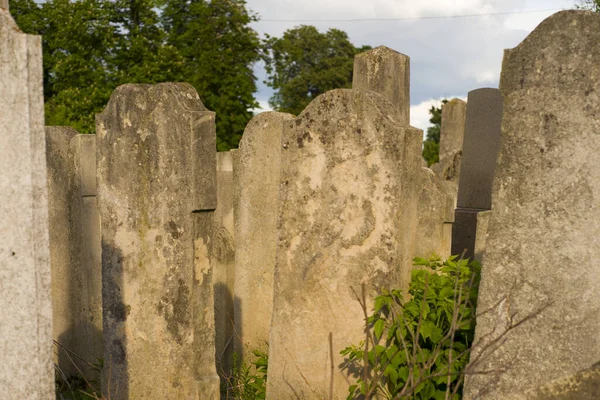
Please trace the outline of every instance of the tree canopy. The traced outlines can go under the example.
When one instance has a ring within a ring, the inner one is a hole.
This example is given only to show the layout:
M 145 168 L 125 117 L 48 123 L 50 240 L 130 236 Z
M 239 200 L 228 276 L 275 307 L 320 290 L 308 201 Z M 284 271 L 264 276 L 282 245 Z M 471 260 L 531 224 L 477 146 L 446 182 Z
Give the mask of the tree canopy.
M 265 57 L 268 79 L 265 83 L 277 91 L 268 103 L 277 111 L 299 114 L 314 98 L 328 90 L 351 87 L 352 81 L 353 60 L 355 55 L 370 48 L 366 46 L 357 48 L 350 42 L 346 33 L 337 29 L 330 29 L 325 33 L 320 33 L 314 26 L 302 25 L 286 31 L 281 38 L 267 37 L 265 44 Z
M 219 150 L 226 150 L 237 146 L 246 124 L 253 114 L 248 110 L 258 105 L 253 95 L 256 89 L 253 64 L 261 57 L 259 35 L 248 25 L 257 18 L 247 11 L 243 0 L 49 0 L 41 4 L 31 0 L 11 0 L 11 13 L 22 30 L 28 33 L 43 35 L 44 85 L 46 125 L 69 125 L 84 133 L 92 133 L 95 129 L 94 116 L 104 108 L 112 92 L 118 85 L 126 83 L 156 83 L 170 81 L 183 81 L 191 83 L 195 87 L 206 106 L 217 113 L 217 146 Z
M 439 162 L 439 150 L 440 134 L 442 119 L 442 106 L 448 102 L 448 100 L 443 98 L 441 107 L 432 106 L 429 111 L 431 117 L 429 121 L 432 125 L 427 130 L 427 135 L 423 145 L 423 158 L 427 161 L 428 167 L 435 163 Z
M 581 4 L 577 5 L 577 8 L 581 9 L 590 10 L 596 12 L 600 12 L 600 0 L 582 0 Z

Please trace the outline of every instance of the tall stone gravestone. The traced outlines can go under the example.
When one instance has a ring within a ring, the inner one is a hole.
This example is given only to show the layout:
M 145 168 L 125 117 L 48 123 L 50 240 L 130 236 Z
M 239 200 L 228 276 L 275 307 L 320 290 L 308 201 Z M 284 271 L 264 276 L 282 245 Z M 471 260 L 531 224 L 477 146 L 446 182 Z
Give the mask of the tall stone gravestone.
M 82 360 L 67 353 L 67 349 L 92 362 L 103 357 L 102 340 L 101 263 L 101 243 L 99 217 L 96 200 L 96 162 L 95 135 L 80 135 L 74 129 L 66 127 L 46 127 L 46 138 L 50 233 L 50 249 L 52 276 L 53 333 L 55 339 L 62 347 L 56 350 L 56 361 L 62 372 L 67 376 L 78 376 L 81 370 L 87 378 L 92 379 L 95 372 Z
M 468 95 L 468 106 L 466 116 L 466 125 L 462 147 L 462 156 L 457 203 L 453 228 L 452 254 L 461 254 L 466 250 L 465 257 L 473 258 L 475 249 L 477 224 L 477 214 L 481 211 L 489 210 L 491 205 L 492 186 L 501 133 L 502 109 L 502 95 L 498 89 L 488 88 L 484 88 L 470 91 Z
M 414 229 L 414 214 L 399 206 L 403 201 L 416 207 L 416 198 L 403 183 L 407 171 L 419 169 L 420 161 L 421 131 L 401 123 L 403 117 L 385 97 L 377 93 L 351 90 L 334 90 L 319 96 L 294 120 L 284 125 L 281 182 L 279 202 L 279 229 L 274 291 L 274 306 L 269 347 L 269 374 L 267 397 L 271 399 L 299 398 L 314 399 L 328 398 L 331 389 L 334 399 L 346 398 L 348 391 L 348 382 L 354 378 L 339 367 L 343 360 L 339 353 L 343 348 L 364 339 L 364 316 L 355 294 L 360 294 L 362 284 L 367 288 L 369 300 L 382 289 L 401 285 L 402 270 L 410 268 L 411 256 L 407 250 L 413 237 L 404 233 Z
M 433 164 L 432 169 L 438 176 L 446 187 L 446 191 L 452 196 L 454 204 L 456 203 L 462 160 L 463 141 L 465 133 L 465 128 L 467 109 L 467 103 L 459 99 L 454 98 L 442 106 L 442 121 L 440 129 L 439 163 Z
M 396 107 L 400 117 L 398 123 L 402 125 L 408 125 L 410 121 L 410 58 L 407 56 L 385 46 L 380 46 L 376 48 L 359 54 L 354 58 L 354 64 L 352 89 L 362 91 L 371 91 L 382 94 L 385 97 Z
M 217 152 L 217 207 L 214 213 L 213 230 L 212 235 L 213 239 L 212 250 L 214 295 L 215 299 L 215 341 L 217 369 L 221 372 L 230 373 L 233 354 L 233 348 L 234 334 L 233 330 L 234 322 L 234 276 L 235 254 L 233 194 L 234 190 L 233 165 L 232 152 Z
M 0 10 L 0 233 L 0 346 L 2 352 L 0 359 L 0 394 L 4 399 L 49 399 L 54 397 L 54 373 L 52 361 L 52 312 L 51 303 L 46 155 L 44 128 L 44 118 L 41 37 L 22 34 L 7 10 L 7 2 L 3 1 Z
M 281 137 L 284 124 L 294 119 L 290 114 L 269 112 L 257 115 L 248 123 L 239 146 L 239 162 L 236 171 L 236 188 L 235 223 L 236 235 L 239 239 L 236 244 L 235 307 L 236 352 L 246 361 L 256 348 L 267 352 L 273 303 L 273 283 L 277 242 L 277 211 L 281 162 Z
M 124 85 L 116 89 L 103 113 L 96 115 L 97 133 L 98 189 L 102 228 L 103 310 L 105 370 L 113 374 L 103 379 L 104 393 L 112 399 L 219 399 L 219 382 L 215 369 L 214 324 L 214 307 L 211 256 L 213 211 L 216 207 L 216 159 L 214 113 L 206 110 L 194 89 L 189 84 L 160 84 L 156 85 Z
M 502 399 L 517 398 L 526 390 L 575 375 L 600 361 L 600 301 L 598 295 L 600 288 L 600 178 L 600 14 L 585 11 L 564 11 L 547 18 L 518 47 L 505 51 L 500 87 L 505 102 L 500 149 L 493 187 L 492 204 L 479 296 L 475 347 L 471 359 L 473 372 L 491 372 L 469 376 L 464 394 L 467 399 Z M 527 317 L 528 321 L 501 337 L 512 326 Z
M 416 170 L 412 170 L 403 177 L 406 193 L 411 193 L 410 197 L 404 197 L 397 206 L 412 220 L 410 224 L 415 229 L 405 230 L 405 235 L 413 235 L 412 239 L 405 240 L 404 243 L 412 243 L 413 248 L 405 250 L 414 256 L 429 257 L 435 254 L 446 257 L 450 255 L 454 203 L 456 190 L 449 190 L 446 184 L 438 179 L 432 171 L 426 168 Z M 410 57 L 384 46 L 380 46 L 374 49 L 357 55 L 354 61 L 353 89 L 358 90 L 375 92 L 383 95 L 396 107 L 402 116 L 399 125 L 408 125 L 410 106 L 410 87 L 409 83 L 410 69 Z M 444 148 L 447 154 L 460 152 L 464 127 L 464 117 L 465 103 L 455 98 L 446 110 L 445 132 L 447 136 Z M 402 268 L 402 288 L 407 290 L 410 280 L 411 268 Z M 416 199 L 417 203 L 411 203 Z

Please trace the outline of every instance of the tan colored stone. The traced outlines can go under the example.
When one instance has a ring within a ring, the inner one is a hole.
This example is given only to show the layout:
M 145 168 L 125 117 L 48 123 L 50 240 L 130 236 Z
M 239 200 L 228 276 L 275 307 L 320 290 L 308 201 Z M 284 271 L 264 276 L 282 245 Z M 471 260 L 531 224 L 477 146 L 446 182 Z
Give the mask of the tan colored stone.
M 366 91 L 372 91 L 381 94 L 389 100 L 397 109 L 400 116 L 397 122 L 401 125 L 408 125 L 410 121 L 410 58 L 385 46 L 379 46 L 374 49 L 355 55 L 354 64 L 352 88 L 355 90 Z
M 66 127 L 46 127 L 46 140 L 48 183 L 51 267 L 52 273 L 53 337 L 62 346 L 78 355 L 89 362 L 94 362 L 103 357 L 102 340 L 101 266 L 101 243 L 99 218 L 96 201 L 96 168 L 95 135 L 80 135 L 74 129 Z M 65 376 L 79 376 L 81 370 L 88 379 L 96 379 L 96 372 L 80 359 L 69 354 L 62 348 L 56 348 L 55 361 Z
M 467 107 L 467 103 L 459 99 L 455 98 L 443 105 L 442 110 L 442 122 L 440 130 L 440 137 L 439 164 L 431 167 L 446 185 L 448 191 L 453 196 L 455 207 L 458 191 L 462 153 L 462 148 L 465 129 Z
M 103 379 L 104 394 L 112 399 L 219 399 L 219 380 L 215 370 L 213 267 L 211 263 L 213 214 L 216 203 L 216 162 L 214 113 L 206 110 L 193 87 L 187 84 L 169 84 L 152 85 L 123 85 L 115 90 L 105 110 L 96 117 L 97 138 L 98 194 L 102 226 L 103 312 L 105 370 L 113 375 Z
M 213 230 L 213 281 L 215 300 L 215 339 L 217 370 L 219 372 L 230 373 L 233 353 L 234 331 L 234 295 L 235 253 L 233 195 L 234 190 L 233 177 L 233 161 L 232 152 L 217 152 L 217 207 L 214 213 Z
M 588 368 L 600 360 L 600 303 L 597 298 L 600 288 L 600 223 L 600 151 L 598 106 L 600 99 L 600 15 L 592 12 L 564 11 L 547 18 L 518 47 L 505 51 L 500 86 L 505 103 L 500 148 L 493 186 L 491 218 L 489 224 L 478 304 L 479 312 L 490 310 L 477 319 L 476 339 L 479 343 L 471 357 L 482 361 L 472 367 L 481 370 L 505 370 L 500 374 L 471 375 L 465 390 L 465 399 L 505 399 L 554 380 L 566 378 Z M 535 316 L 506 336 L 500 346 L 487 347 L 491 341 L 503 333 L 511 323 Z
M 239 146 L 239 161 L 235 172 L 236 178 L 235 230 L 238 240 L 236 244 L 235 289 L 236 302 L 235 307 L 235 326 L 237 338 L 236 351 L 244 361 L 251 358 L 252 351 L 258 349 L 264 351 L 268 350 L 269 335 L 273 305 L 273 283 L 277 243 L 278 198 L 281 166 L 281 136 L 285 125 L 294 118 L 289 114 L 268 112 L 257 115 L 248 123 Z
M 474 259 L 482 263 L 484 255 L 489 225 L 489 221 L 491 217 L 491 211 L 482 211 L 477 213 L 476 237 L 475 241 L 474 254 Z
M 279 229 L 274 294 L 274 306 L 269 347 L 269 373 L 267 397 L 274 400 L 291 398 L 320 399 L 328 398 L 330 383 L 333 378 L 333 399 L 345 399 L 348 393 L 348 382 L 354 379 L 338 367 L 343 360 L 339 353 L 346 346 L 359 343 L 364 337 L 364 317 L 354 292 L 360 293 L 362 284 L 366 286 L 369 300 L 383 288 L 398 287 L 411 267 L 413 256 L 410 252 L 416 223 L 417 173 L 420 167 L 421 131 L 401 124 L 402 117 L 394 106 L 381 95 L 372 92 L 348 90 L 334 90 L 319 96 L 294 120 L 286 123 L 283 134 L 281 186 L 279 196 Z M 330 332 L 333 336 L 333 346 L 330 350 L 328 339 Z M 333 377 L 331 367 L 330 356 L 333 357 Z
M 43 94 L 41 37 L 23 34 L 11 18 L 5 1 L 0 11 L 0 238 L 0 347 L 2 351 L 0 366 L 0 397 L 9 400 L 37 400 L 54 398 L 54 371 L 52 361 L 52 311 L 51 302 L 47 181 Z
M 452 236 L 452 225 L 454 218 L 454 201 L 453 197 L 431 169 L 422 166 L 418 174 L 419 182 L 415 189 L 418 190 L 419 195 L 417 209 L 418 221 L 415 232 L 414 249 L 412 253 L 414 257 L 430 258 L 434 254 L 446 260 L 450 255 Z M 407 284 L 402 289 L 408 289 Z

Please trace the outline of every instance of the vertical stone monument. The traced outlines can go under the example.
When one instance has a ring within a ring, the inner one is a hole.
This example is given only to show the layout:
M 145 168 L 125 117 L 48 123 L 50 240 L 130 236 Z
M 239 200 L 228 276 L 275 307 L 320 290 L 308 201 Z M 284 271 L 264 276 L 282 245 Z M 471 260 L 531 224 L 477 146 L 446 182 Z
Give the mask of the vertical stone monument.
M 32 399 L 50 399 L 54 397 L 54 371 L 52 361 L 52 317 L 50 276 L 46 149 L 44 130 L 44 116 L 41 37 L 23 34 L 16 25 L 8 11 L 8 2 L 4 0 L 0 5 L 0 213 L 0 345 L 2 352 L 0 367 L 0 392 L 2 397 L 9 400 Z
M 234 339 L 234 283 L 235 253 L 233 195 L 234 190 L 233 175 L 233 159 L 231 151 L 217 153 L 217 207 L 214 213 L 212 250 L 213 272 L 213 282 L 215 301 L 215 340 L 217 369 L 219 373 L 230 373 Z
M 104 394 L 113 399 L 219 399 L 219 380 L 215 370 L 214 307 L 211 259 L 213 212 L 216 207 L 216 161 L 214 113 L 206 110 L 193 87 L 187 84 L 169 84 L 151 85 L 123 85 L 115 90 L 105 110 L 96 117 L 97 137 L 98 191 L 102 229 L 103 308 L 105 370 L 113 375 L 103 378 Z
M 462 156 L 455 219 L 453 227 L 452 254 L 461 254 L 466 249 L 465 257 L 473 258 L 475 249 L 478 213 L 490 209 L 491 205 L 492 186 L 501 133 L 502 109 L 502 95 L 498 89 L 488 88 L 483 88 L 470 91 L 468 95 L 468 106 L 466 116 L 466 125 L 462 147 Z
M 67 353 L 67 348 L 89 362 L 94 362 L 103 356 L 102 342 L 101 261 L 101 242 L 98 210 L 96 200 L 96 162 L 95 135 L 80 135 L 76 130 L 66 127 L 46 127 L 46 134 L 50 235 L 50 249 L 52 277 L 53 337 L 62 347 L 56 349 L 56 361 L 62 372 L 67 376 L 79 376 L 79 371 L 83 372 L 88 379 L 93 379 L 95 372 L 82 360 Z
M 347 371 L 339 368 L 343 360 L 339 350 L 364 338 L 364 317 L 356 296 L 361 294 L 361 284 L 367 288 L 367 302 L 383 288 L 401 286 L 404 273 L 411 268 L 412 233 L 416 224 L 416 172 L 420 166 L 421 131 L 407 125 L 405 112 L 382 95 L 369 90 L 356 90 L 334 90 L 317 97 L 298 117 L 284 124 L 282 140 L 282 171 L 280 179 L 278 237 L 274 290 L 273 313 L 269 347 L 269 374 L 267 397 L 271 399 L 297 398 L 316 399 L 330 398 L 341 399 L 347 396 L 349 382 L 355 378 Z
M 504 101 L 500 146 L 492 193 L 492 209 L 489 223 L 479 296 L 475 348 L 471 356 L 471 368 L 475 374 L 467 377 L 465 399 L 503 399 L 524 398 L 525 391 L 574 377 L 600 361 L 600 302 L 598 296 L 600 289 L 600 173 L 600 14 L 587 11 L 563 11 L 546 18 L 518 47 L 505 51 L 500 86 Z M 584 398 L 568 392 L 561 397 L 552 395 L 543 398 Z
M 281 136 L 285 125 L 294 118 L 288 114 L 268 112 L 259 114 L 248 123 L 241 141 L 238 152 L 239 161 L 235 172 L 236 178 L 235 231 L 238 239 L 236 243 L 235 284 L 236 307 L 235 312 L 236 352 L 246 361 L 255 349 L 267 351 L 273 306 L 273 284 L 277 243 L 278 198 L 280 182 L 281 160 Z

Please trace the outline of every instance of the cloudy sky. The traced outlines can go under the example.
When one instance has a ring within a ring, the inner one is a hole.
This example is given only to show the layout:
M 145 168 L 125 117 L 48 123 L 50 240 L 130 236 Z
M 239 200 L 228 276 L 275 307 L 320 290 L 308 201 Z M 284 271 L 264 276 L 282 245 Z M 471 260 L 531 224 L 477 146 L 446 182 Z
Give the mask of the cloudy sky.
M 284 31 L 302 24 L 315 25 L 322 33 L 332 27 L 347 32 L 351 41 L 355 46 L 370 45 L 374 47 L 384 45 L 409 56 L 411 60 L 411 125 L 425 130 L 428 125 L 428 110 L 432 104 L 438 105 L 440 99 L 457 97 L 465 99 L 470 90 L 485 87 L 498 87 L 503 50 L 517 46 L 543 19 L 560 10 L 573 8 L 581 0 L 247 0 L 247 7 L 258 14 L 261 20 L 252 26 L 262 35 L 281 36 Z M 255 68 L 260 81 L 257 97 L 263 109 L 268 111 L 268 100 L 273 91 L 262 83 L 265 77 L 264 66 L 259 64 Z M 433 18 L 459 15 L 471 15 L 467 17 Z

